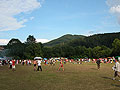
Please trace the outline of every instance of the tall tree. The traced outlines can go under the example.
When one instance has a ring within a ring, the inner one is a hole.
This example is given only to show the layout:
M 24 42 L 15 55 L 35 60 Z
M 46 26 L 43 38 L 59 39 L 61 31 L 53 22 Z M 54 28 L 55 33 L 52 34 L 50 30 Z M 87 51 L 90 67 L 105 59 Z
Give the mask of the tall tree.
M 26 41 L 27 45 L 28 44 L 36 43 L 36 40 L 34 36 L 30 35 L 29 35 Z

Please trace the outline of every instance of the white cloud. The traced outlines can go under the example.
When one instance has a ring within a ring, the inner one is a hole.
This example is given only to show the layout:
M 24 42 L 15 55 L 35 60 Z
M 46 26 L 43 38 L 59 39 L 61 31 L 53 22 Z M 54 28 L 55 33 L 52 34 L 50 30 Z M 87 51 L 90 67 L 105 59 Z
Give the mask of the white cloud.
M 7 45 L 9 41 L 8 39 L 0 39 L 0 45 Z
M 34 18 L 35 17 L 30 17 L 30 20 L 33 20 Z
M 41 6 L 40 2 L 37 1 L 39 0 L 0 0 L 0 31 L 3 31 L 14 30 L 18 29 L 22 27 L 25 27 L 24 23 L 28 21 L 27 19 L 24 19 L 20 21 L 17 20 L 17 18 L 15 18 L 15 16 L 21 13 L 24 13 L 32 11 L 35 9 L 40 7 Z
M 110 8 L 110 11 L 113 13 L 120 14 L 120 5 L 116 6 L 114 6 Z
M 47 39 L 36 39 L 37 42 L 46 43 L 50 41 Z
M 89 36 L 100 33 L 100 30 L 89 30 L 85 36 Z
M 107 4 L 110 8 L 110 13 L 112 13 L 116 15 L 118 20 L 119 25 L 120 23 L 120 0 L 107 0 L 106 2 Z

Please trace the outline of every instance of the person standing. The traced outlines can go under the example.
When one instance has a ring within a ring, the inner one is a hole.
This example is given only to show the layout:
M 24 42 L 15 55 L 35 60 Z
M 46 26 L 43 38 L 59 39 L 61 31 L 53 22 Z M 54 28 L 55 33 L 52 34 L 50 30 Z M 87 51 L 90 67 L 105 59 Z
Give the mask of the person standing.
M 24 67 L 24 60 L 22 60 L 22 64 Z
M 31 65 L 31 60 L 29 60 L 29 65 Z
M 114 73 L 114 77 L 113 79 L 114 81 L 117 76 L 120 77 L 120 75 L 117 73 L 120 73 L 120 64 L 119 60 L 116 60 L 116 62 L 114 66 L 112 68 L 115 72 Z M 119 79 L 119 81 L 120 81 L 120 80 Z
M 34 66 L 34 71 L 36 71 L 36 67 L 37 63 L 35 59 L 33 62 Z
M 15 71 L 15 60 L 12 60 L 12 70 Z
M 12 69 L 12 61 L 10 60 L 9 64 L 9 68 Z
M 55 66 L 55 62 L 57 61 L 53 60 L 53 66 Z
M 39 71 L 39 67 L 42 72 L 41 61 L 41 59 L 40 61 L 39 59 L 37 63 L 38 65 L 37 71 Z
M 96 59 L 98 60 L 96 61 L 98 70 L 100 69 L 100 63 L 101 63 L 100 59 Z

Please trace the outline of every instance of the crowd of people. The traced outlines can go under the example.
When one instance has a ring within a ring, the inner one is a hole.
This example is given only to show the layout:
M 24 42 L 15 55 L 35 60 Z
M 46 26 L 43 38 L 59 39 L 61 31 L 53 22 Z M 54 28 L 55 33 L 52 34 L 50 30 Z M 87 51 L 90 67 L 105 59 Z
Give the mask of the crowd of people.
M 33 70 L 36 71 L 40 71 L 38 70 L 42 71 L 42 67 L 41 64 L 44 63 L 44 65 L 48 65 L 55 66 L 55 63 L 58 62 L 59 62 L 59 65 L 58 70 L 59 72 L 62 67 L 62 71 L 64 71 L 64 67 L 63 65 L 69 62 L 69 63 L 76 64 L 82 64 L 83 62 L 88 63 L 90 62 L 95 63 L 97 64 L 97 68 L 99 71 L 100 67 L 100 64 L 103 63 L 113 63 L 114 61 L 115 65 L 111 68 L 115 71 L 113 80 L 115 80 L 115 79 L 117 76 L 120 77 L 119 73 L 120 71 L 120 60 L 113 58 L 115 57 L 110 57 L 108 58 L 102 58 L 96 59 L 82 58 L 81 59 L 79 58 L 72 59 L 64 58 L 49 58 L 51 59 L 43 58 L 31 60 L 0 60 L 0 66 L 9 65 L 9 68 L 13 70 L 11 71 L 15 71 L 16 70 L 15 67 L 16 64 L 20 64 L 24 66 L 25 65 L 33 65 Z
M 93 63 L 97 63 L 98 69 L 100 68 L 100 63 L 111 63 L 116 62 L 116 59 L 113 57 L 109 58 L 111 57 L 107 58 L 101 58 L 97 59 L 83 58 L 76 58 L 72 59 L 64 58 L 51 58 L 49 59 L 45 58 L 41 58 L 40 60 L 42 63 L 43 61 L 45 65 L 49 64 L 54 66 L 56 62 L 60 62 L 60 64 L 62 60 L 62 63 L 66 64 L 68 62 L 75 64 L 82 64 L 83 62 L 87 63 L 92 62 Z M 39 58 L 38 60 L 14 60 L 17 65 L 18 64 L 21 63 L 23 65 L 29 65 L 33 64 L 37 65 L 38 63 Z M 5 65 L 12 64 L 12 62 L 13 60 L 0 60 L 0 66 Z

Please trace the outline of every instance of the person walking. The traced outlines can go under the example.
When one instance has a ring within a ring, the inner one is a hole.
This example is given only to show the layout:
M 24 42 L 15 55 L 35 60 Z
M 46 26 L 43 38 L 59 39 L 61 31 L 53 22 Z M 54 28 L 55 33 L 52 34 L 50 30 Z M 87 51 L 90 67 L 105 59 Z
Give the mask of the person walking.
M 101 63 L 100 59 L 96 59 L 98 60 L 96 61 L 98 70 L 100 69 L 100 63 Z
M 64 72 L 64 69 L 63 64 L 61 59 L 60 64 L 58 71 L 61 69 L 59 68 L 62 68 Z
M 120 77 L 119 72 L 120 74 L 120 61 L 118 60 L 117 59 L 115 64 L 112 68 L 115 72 L 114 73 L 114 77 L 113 79 L 114 81 L 117 76 Z M 119 79 L 119 81 L 120 81 L 120 80 Z
M 39 67 L 42 72 L 41 61 L 41 59 L 40 61 L 39 59 L 37 63 L 38 65 L 37 71 L 39 71 Z

